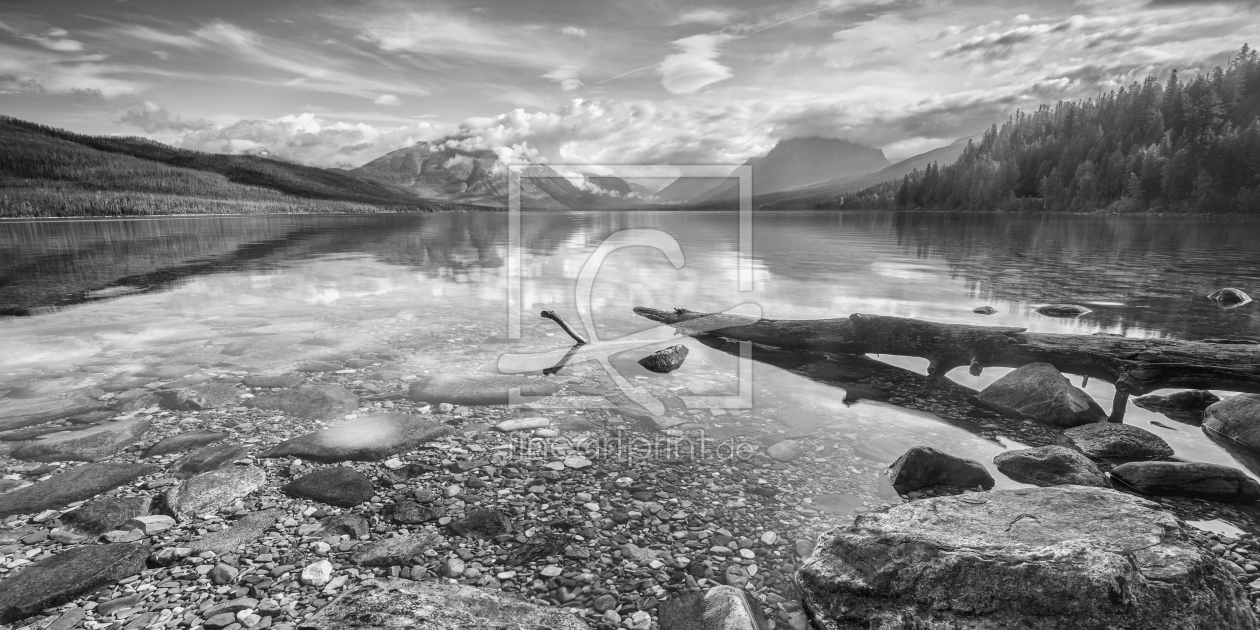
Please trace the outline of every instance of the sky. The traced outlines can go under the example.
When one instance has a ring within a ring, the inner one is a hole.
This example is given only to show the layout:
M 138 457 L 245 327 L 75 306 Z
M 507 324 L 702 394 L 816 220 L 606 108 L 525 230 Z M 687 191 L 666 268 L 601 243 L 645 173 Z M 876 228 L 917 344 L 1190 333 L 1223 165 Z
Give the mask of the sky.
M 213 152 L 262 154 L 311 165 L 349 168 L 421 141 L 442 141 L 496 151 L 505 159 L 568 164 L 734 164 L 767 152 L 780 139 L 805 136 L 843 138 L 883 149 L 895 161 L 979 133 L 1015 112 L 1064 99 L 1086 98 L 1176 68 L 1185 76 L 1223 63 L 1244 44 L 1260 45 L 1260 1 L 1108 0 L 990 2 L 970 0 L 832 0 L 717 2 L 642 0 L 509 0 L 457 2 L 349 0 L 218 0 L 194 3 L 153 0 L 0 0 L 0 113 L 82 133 L 138 135 L 183 147 Z

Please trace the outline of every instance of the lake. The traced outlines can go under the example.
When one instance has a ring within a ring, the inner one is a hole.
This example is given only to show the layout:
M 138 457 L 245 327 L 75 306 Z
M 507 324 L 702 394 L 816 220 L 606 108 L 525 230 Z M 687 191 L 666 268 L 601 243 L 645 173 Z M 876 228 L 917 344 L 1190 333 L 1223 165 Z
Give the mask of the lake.
M 509 283 L 509 218 L 500 212 L 403 215 L 215 217 L 0 223 L 0 407 L 70 395 L 136 375 L 282 373 L 305 361 L 387 352 L 402 356 L 396 368 L 402 375 L 542 368 L 572 342 L 538 311 L 554 310 L 588 336 L 607 341 L 638 333 L 653 344 L 625 354 L 633 359 L 680 339 L 631 312 L 634 306 L 722 311 L 744 305 L 774 319 L 835 317 L 861 312 L 952 322 L 1026 327 L 1032 331 L 1188 339 L 1260 336 L 1260 306 L 1223 309 L 1204 296 L 1225 285 L 1260 294 L 1260 222 L 1221 217 L 1017 215 L 950 213 L 812 212 L 757 213 L 752 223 L 751 291 L 740 291 L 740 218 L 733 212 L 524 213 L 520 218 L 520 283 Z M 986 463 L 1004 487 L 1017 486 L 992 467 L 991 457 L 1017 442 L 987 439 L 925 411 L 879 402 L 844 403 L 844 390 L 759 362 L 752 371 L 752 407 L 689 410 L 669 403 L 669 413 L 703 418 L 716 428 L 753 423 L 822 429 L 834 447 L 823 454 L 853 473 L 844 489 L 870 505 L 882 497 L 878 473 L 910 445 L 928 444 Z M 730 394 L 738 390 L 738 358 L 686 338 L 691 353 L 683 368 L 667 376 L 653 375 L 627 360 L 615 361 L 619 377 L 667 403 L 687 394 Z M 1166 438 L 1183 459 L 1240 465 L 1195 428 L 1131 406 L 1126 421 Z M 1057 301 L 1085 304 L 1094 312 L 1073 320 L 1040 316 L 1032 307 Z M 599 266 L 584 268 L 602 242 L 626 230 L 647 244 L 612 250 Z M 608 384 L 598 363 L 568 365 L 555 378 Z M 975 378 L 959 368 L 950 378 L 980 388 L 1009 371 L 992 368 Z M 520 340 L 510 338 L 509 287 L 520 306 Z M 1092 381 L 1085 389 L 1109 410 L 1112 386 Z M 601 391 L 589 391 L 565 406 L 599 406 Z M 927 361 L 882 357 L 890 363 L 923 372 Z M 594 275 L 589 295 L 579 295 L 577 279 Z M 678 268 L 656 244 L 681 252 Z M 991 304 L 998 314 L 982 317 L 971 309 Z M 582 325 L 578 308 L 589 310 L 592 328 Z

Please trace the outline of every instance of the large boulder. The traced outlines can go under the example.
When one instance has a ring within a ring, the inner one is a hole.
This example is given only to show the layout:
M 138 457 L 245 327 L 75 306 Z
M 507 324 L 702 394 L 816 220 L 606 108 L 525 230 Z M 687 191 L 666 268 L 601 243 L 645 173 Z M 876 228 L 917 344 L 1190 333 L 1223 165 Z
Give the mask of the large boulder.
M 42 559 L 0 581 L 0 624 L 8 624 L 38 613 L 46 608 L 62 604 L 104 585 L 138 573 L 144 569 L 149 550 L 147 543 L 130 544 L 88 545 L 70 549 Z
M 239 466 L 235 465 L 216 469 L 196 476 L 184 481 L 167 491 L 165 498 L 165 507 L 179 521 L 188 521 L 207 513 L 213 513 L 231 505 L 265 485 L 267 477 L 262 469 L 254 466 Z
M 162 408 L 178 411 L 195 411 L 212 409 L 222 407 L 236 402 L 242 392 L 232 385 L 227 383 L 207 383 L 188 387 L 179 387 L 161 390 L 155 393 Z
M 926 487 L 944 485 L 972 488 L 978 486 L 988 489 L 994 486 L 995 480 L 982 464 L 973 460 L 960 458 L 927 446 L 917 446 L 908 450 L 889 467 L 889 476 L 895 489 L 900 492 L 911 491 Z
M 658 609 L 659 630 L 764 630 L 769 627 L 760 605 L 748 591 L 727 585 L 718 585 L 703 594 L 696 592 L 685 592 L 661 603 Z
M 384 459 L 394 454 L 406 452 L 451 433 L 451 427 L 423 417 L 400 413 L 384 413 L 363 416 L 339 425 L 285 441 L 264 453 L 262 457 L 295 457 L 325 463 L 335 463 L 345 461 L 374 461 Z
M 1222 400 L 1215 394 L 1206 390 L 1188 390 L 1168 395 L 1160 395 L 1152 394 L 1136 398 L 1131 401 L 1140 408 L 1160 413 L 1171 419 L 1180 422 L 1197 425 L 1203 421 L 1205 410 L 1213 404 Z
M 1059 439 L 1062 445 L 1075 448 L 1090 458 L 1115 462 L 1156 460 L 1171 457 L 1175 452 L 1169 444 L 1153 432 L 1135 426 L 1117 423 L 1104 422 L 1075 427 L 1065 430 Z
M 1260 394 L 1240 394 L 1222 400 L 1206 408 L 1202 427 L 1218 435 L 1224 437 L 1248 449 L 1260 452 Z
M 239 520 L 232 522 L 227 529 L 209 533 L 199 539 L 187 544 L 193 554 L 199 554 L 209 551 L 219 555 L 236 551 L 241 545 L 251 543 L 261 538 L 268 528 L 272 526 L 284 513 L 281 509 L 269 509 L 248 514 Z
M 443 544 L 442 538 L 430 531 L 415 534 L 381 539 L 359 546 L 350 558 L 351 562 L 363 566 L 384 566 L 407 565 L 426 562 L 425 552 Z
M 291 497 L 302 498 L 341 507 L 352 507 L 370 500 L 374 494 L 374 488 L 369 478 L 356 470 L 341 465 L 317 470 L 293 481 L 282 488 L 283 492 Z
M 247 402 L 247 406 L 267 410 L 281 411 L 302 418 L 316 420 L 334 420 L 355 412 L 359 403 L 358 397 L 339 385 L 313 385 L 259 395 Z
M 1084 391 L 1074 386 L 1050 363 L 1029 363 L 1002 377 L 981 391 L 976 397 L 976 401 L 998 412 L 1021 419 L 1033 420 L 1062 427 L 1069 427 L 1105 421 L 1107 417 L 1102 408 Z
M 188 479 L 206 472 L 219 469 L 241 459 L 248 458 L 248 451 L 241 445 L 234 443 L 224 443 L 199 449 L 186 456 L 172 466 L 171 471 L 172 475 L 179 479 Z
M 85 536 L 97 536 L 118 528 L 132 518 L 148 515 L 151 505 L 151 498 L 146 496 L 135 497 L 105 497 L 94 500 L 60 517 L 64 529 L 75 534 Z
M 1076 485 L 1110 488 L 1110 483 L 1103 472 L 1089 459 L 1077 451 L 1063 446 L 1051 445 L 1039 447 L 1007 451 L 999 454 L 993 460 L 1000 471 L 1017 481 L 1043 486 Z
M 589 626 L 578 616 L 561 610 L 528 603 L 497 590 L 480 589 L 472 586 L 384 578 L 366 581 L 342 594 L 297 627 L 301 630 L 342 630 L 374 628 L 400 629 L 407 628 L 424 628 L 428 630 L 463 630 L 477 628 L 500 630 L 533 630 L 540 627 L 555 630 L 588 630 Z
M 1130 488 L 1145 494 L 1182 496 L 1229 501 L 1250 502 L 1260 499 L 1260 485 L 1241 470 L 1231 467 L 1207 463 L 1169 462 L 1160 461 L 1156 462 L 1131 462 L 1118 466 L 1111 471 L 1112 477 Z
M 408 396 L 411 400 L 433 403 L 447 403 L 459 405 L 503 405 L 509 403 L 509 390 L 518 389 L 522 397 L 548 396 L 558 392 L 562 385 L 550 380 L 533 377 L 492 374 L 444 374 L 427 377 L 410 384 Z
M 1114 491 L 1080 486 L 1059 486 L 951 496 L 916 501 L 858 516 L 853 525 L 826 532 L 797 575 L 806 599 L 826 629 L 855 628 L 886 630 L 995 630 L 1003 628 L 1098 630 L 1166 630 L 1191 628 L 1254 629 L 1258 624 L 1242 586 L 1218 557 L 1192 543 L 1173 516 L 1147 500 Z
M 58 508 L 73 502 L 88 499 L 128 483 L 139 477 L 155 472 L 157 468 L 151 465 L 127 463 L 94 463 L 76 467 L 34 484 L 6 492 L 0 502 L 0 518 L 15 514 L 34 514 L 47 509 Z
M 50 462 L 55 461 L 93 461 L 106 458 L 116 454 L 127 446 L 137 441 L 150 427 L 150 421 L 142 419 L 136 419 L 122 422 L 108 422 L 80 430 L 52 435 L 25 444 L 12 452 L 12 457 L 28 461 Z

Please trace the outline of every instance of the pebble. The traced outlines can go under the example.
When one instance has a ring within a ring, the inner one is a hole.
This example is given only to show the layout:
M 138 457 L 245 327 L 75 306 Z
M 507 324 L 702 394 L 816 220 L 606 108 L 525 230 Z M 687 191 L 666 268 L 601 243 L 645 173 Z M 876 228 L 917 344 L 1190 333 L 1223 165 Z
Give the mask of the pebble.
M 330 582 L 333 569 L 332 563 L 327 560 L 321 560 L 308 565 L 302 570 L 300 578 L 301 583 L 313 586 L 324 586 Z

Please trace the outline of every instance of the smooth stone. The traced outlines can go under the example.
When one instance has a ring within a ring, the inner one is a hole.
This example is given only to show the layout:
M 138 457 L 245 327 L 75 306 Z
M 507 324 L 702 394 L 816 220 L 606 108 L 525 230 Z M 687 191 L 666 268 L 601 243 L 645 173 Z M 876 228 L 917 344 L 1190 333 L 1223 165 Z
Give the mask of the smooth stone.
M 1165 396 L 1153 394 L 1136 398 L 1131 401 L 1138 407 L 1163 414 L 1170 419 L 1187 424 L 1200 425 L 1204 419 L 1204 413 L 1207 408 L 1221 400 L 1219 396 L 1207 390 L 1188 390 Z
M 232 435 L 227 432 L 204 430 L 193 430 L 179 433 L 161 440 L 148 449 L 145 453 L 144 457 L 152 457 L 182 452 L 206 446 L 225 439 Z
M 1018 481 L 1044 486 L 1067 485 L 1077 485 L 1110 488 L 1111 484 L 1095 463 L 1076 450 L 1057 445 L 1007 451 L 999 454 L 993 460 L 999 470 Z
M 163 515 L 148 515 L 133 518 L 125 523 L 124 527 L 130 529 L 138 529 L 146 535 L 151 535 L 175 527 L 176 521 L 171 517 Z
M 343 368 L 341 364 L 325 361 L 315 361 L 298 365 L 294 371 L 305 373 L 316 373 L 335 372 Z
M 220 469 L 237 460 L 247 458 L 249 453 L 245 448 L 235 443 L 225 443 L 202 448 L 186 456 L 171 467 L 171 474 L 178 479 L 188 479 L 200 474 Z
M 213 605 L 204 611 L 204 617 L 212 617 L 220 614 L 227 613 L 235 614 L 248 609 L 255 609 L 259 607 L 259 600 L 251 597 L 239 597 L 225 602 Z
M 410 384 L 408 396 L 412 401 L 422 401 L 436 404 L 445 402 L 456 405 L 503 405 L 509 403 L 509 389 L 518 389 L 522 397 L 539 397 L 552 395 L 562 388 L 559 383 L 541 378 L 510 375 L 488 374 L 445 374 L 426 377 Z
M 262 469 L 254 466 L 230 466 L 207 472 L 184 481 L 167 491 L 165 495 L 165 507 L 178 521 L 182 522 L 194 520 L 204 514 L 217 512 L 221 509 L 229 506 L 265 485 L 267 476 Z
M 139 541 L 145 537 L 143 532 L 138 529 L 131 529 L 129 530 L 115 530 L 106 532 L 102 535 L 102 539 L 108 543 L 127 543 Z
M 586 457 L 579 455 L 568 455 L 562 461 L 565 468 L 574 469 L 583 469 L 591 466 L 592 462 Z
M 1252 299 L 1246 292 L 1240 289 L 1228 287 L 1214 291 L 1206 297 L 1221 304 L 1238 306 L 1249 303 Z
M 298 375 L 248 375 L 243 378 L 242 383 L 248 387 L 265 388 L 288 388 L 300 386 L 307 381 L 306 377 Z
M 1029 363 L 1000 378 L 976 395 L 975 400 L 987 407 L 999 412 L 1016 418 L 1038 421 L 1061 427 L 1069 427 L 1106 421 L 1107 415 L 1097 403 L 1084 391 L 1074 386 L 1050 363 Z
M 550 419 L 543 417 L 530 417 L 528 418 L 517 418 L 502 421 L 495 425 L 496 430 L 503 432 L 509 432 L 521 430 L 540 429 L 550 426 Z
M 260 395 L 248 400 L 246 407 L 285 412 L 290 415 L 313 420 L 328 420 L 339 419 L 356 411 L 359 405 L 358 397 L 339 385 L 312 385 Z
M 1204 416 L 1203 427 L 1217 435 L 1224 437 L 1250 450 L 1260 451 L 1260 394 L 1240 394 L 1226 398 L 1207 407 Z
M 12 623 L 38 613 L 47 608 L 68 602 L 103 585 L 137 574 L 144 569 L 150 548 L 146 544 L 89 545 L 72 548 L 40 560 L 0 581 L 0 623 Z
M 889 477 L 894 488 L 900 492 L 911 491 L 931 486 L 946 485 L 969 488 L 978 486 L 988 489 L 995 485 L 995 480 L 982 464 L 973 460 L 960 458 L 930 447 L 917 446 L 908 450 L 889 467 Z
M 1141 428 L 1125 424 L 1107 422 L 1078 426 L 1065 430 L 1059 439 L 1061 445 L 1075 448 L 1090 458 L 1107 460 L 1115 462 L 1156 460 L 1171 457 L 1174 453 L 1172 447 L 1156 434 Z
M 1089 308 L 1083 306 L 1071 304 L 1051 304 L 1035 307 L 1034 310 L 1038 313 L 1046 316 L 1057 317 L 1075 317 L 1092 312 Z
M 97 499 L 61 516 L 62 527 L 73 533 L 84 536 L 97 536 L 118 528 L 133 518 L 148 514 L 151 506 L 151 497 L 109 497 Z
M 705 630 L 766 630 L 768 624 L 760 605 L 747 591 L 734 585 L 712 587 L 703 598 Z
M 1111 490 L 1070 485 L 1044 488 L 1027 488 L 925 499 L 858 516 L 853 524 L 823 533 L 816 551 L 795 574 L 810 609 L 829 627 L 914 628 L 995 630 L 999 628 L 1071 628 L 1075 630 L 1222 628 L 1256 628 L 1256 619 L 1242 586 L 1219 558 L 1189 541 L 1173 514 L 1146 500 Z
M 1148 461 L 1121 464 L 1111 471 L 1112 477 L 1127 486 L 1144 494 L 1181 496 L 1228 501 L 1251 502 L 1260 499 L 1260 484 L 1237 468 L 1207 463 Z
M 159 404 L 162 408 L 175 411 L 196 411 L 213 409 L 236 403 L 242 392 L 232 385 L 225 383 L 209 383 L 205 384 L 157 391 Z
M 217 563 L 210 571 L 207 575 L 212 584 L 219 585 L 229 584 L 236 579 L 240 572 L 237 568 L 225 563 Z M 214 612 L 208 612 L 206 616 L 213 616 Z
M 84 608 L 75 606 L 61 615 L 43 630 L 70 630 L 80 624 L 85 617 L 87 612 Z
M 972 309 L 973 313 L 985 315 L 991 315 L 997 313 L 997 309 L 991 306 L 983 306 Z
M 425 552 L 443 544 L 442 538 L 435 534 L 426 532 L 378 540 L 356 547 L 350 559 L 352 563 L 363 566 L 381 566 L 408 565 L 426 562 Z
M 768 447 L 766 453 L 771 459 L 781 462 L 790 462 L 795 460 L 804 455 L 804 451 L 799 442 L 792 440 L 783 440 Z
M 319 522 L 320 532 L 333 535 L 348 535 L 353 538 L 357 539 L 368 534 L 370 526 L 365 518 L 357 514 L 342 514 L 327 517 Z
M 325 463 L 335 463 L 345 461 L 378 461 L 398 453 L 404 453 L 452 433 L 451 427 L 419 416 L 399 413 L 380 413 L 360 416 L 343 424 L 288 440 L 264 453 L 262 457 L 293 457 Z
M 306 499 L 341 507 L 352 507 L 371 500 L 375 491 L 369 478 L 355 470 L 344 466 L 336 466 L 317 470 L 293 481 L 283 487 L 282 491 L 289 496 Z
M 6 431 L 63 419 L 107 408 L 106 404 L 100 401 L 83 397 L 69 397 L 67 398 L 46 398 L 26 400 L 10 400 L 0 401 L 0 431 Z
M 651 372 L 663 374 L 673 372 L 681 367 L 689 353 L 688 347 L 681 345 L 675 345 L 653 353 L 638 360 L 638 364 Z
M 37 427 L 6 432 L 0 435 L 0 441 L 7 442 L 24 442 L 37 439 L 43 436 L 51 434 L 78 430 L 78 427 L 55 426 L 51 427 Z
M 402 501 L 387 507 L 383 512 L 386 517 L 395 523 L 406 524 L 415 524 L 429 522 L 445 515 L 445 511 L 421 505 L 411 501 Z
M 327 584 L 332 579 L 333 564 L 327 560 L 320 560 L 307 565 L 302 571 L 299 579 L 302 584 L 321 587 Z
M 186 543 L 191 554 L 198 554 L 208 551 L 213 552 L 218 555 L 235 552 L 240 545 L 252 542 L 261 538 L 267 529 L 273 525 L 284 512 L 278 509 L 271 509 L 248 514 L 225 529 L 218 532 L 212 532 L 204 535 L 201 539 Z
M 137 478 L 157 471 L 156 467 L 144 464 L 118 463 L 92 463 L 71 468 L 46 480 L 5 493 L 0 504 L 0 518 L 15 514 L 33 514 L 50 509 L 58 508 L 70 503 L 95 497 L 103 493 L 133 481 Z
M 60 461 L 94 461 L 115 455 L 127 446 L 137 441 L 151 426 L 149 420 L 139 419 L 120 422 L 109 422 L 68 433 L 51 435 L 39 440 L 25 444 L 12 452 L 11 456 L 20 460 L 45 462 Z
M 369 628 L 423 628 L 435 630 L 459 630 L 475 628 L 514 630 L 529 628 L 546 628 L 550 630 L 589 630 L 590 626 L 577 615 L 554 608 L 535 605 L 515 598 L 503 592 L 459 584 L 444 584 L 389 578 L 367 580 L 339 596 L 300 625 L 300 630 L 345 630 Z
M 513 524 L 511 518 L 507 513 L 494 509 L 470 510 L 463 519 L 452 521 L 449 526 L 454 533 L 460 536 L 487 539 L 504 534 L 510 534 L 513 530 Z

